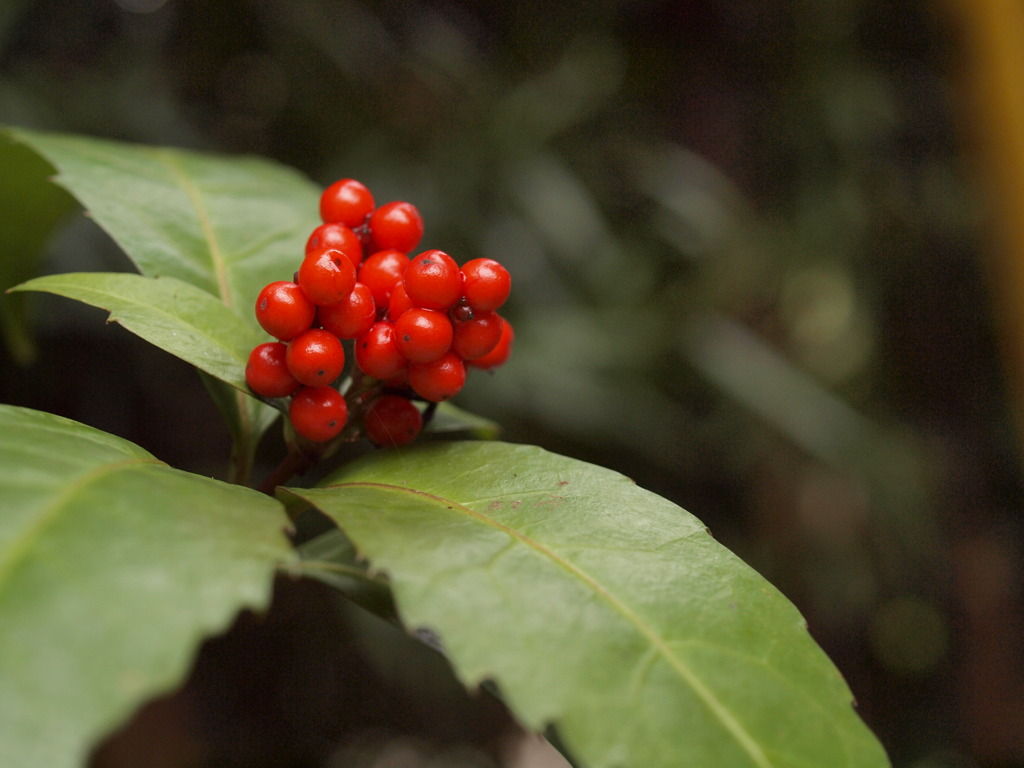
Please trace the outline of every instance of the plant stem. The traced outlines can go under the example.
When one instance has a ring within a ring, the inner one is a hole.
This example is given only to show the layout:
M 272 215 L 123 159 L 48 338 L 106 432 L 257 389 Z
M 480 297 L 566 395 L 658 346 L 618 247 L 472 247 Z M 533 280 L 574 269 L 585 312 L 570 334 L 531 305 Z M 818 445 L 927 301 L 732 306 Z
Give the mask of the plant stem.
M 267 476 L 257 490 L 269 496 L 274 496 L 275 489 L 293 476 L 304 472 L 317 462 L 319 456 L 318 452 L 312 452 L 298 448 L 293 448 Z
M 250 472 L 252 461 L 252 453 L 248 445 L 242 446 L 236 439 L 233 443 L 229 461 L 228 482 L 239 485 L 247 486 L 249 483 Z
M 380 382 L 370 379 L 357 370 L 344 392 L 348 410 L 348 425 L 342 433 L 327 443 L 318 444 L 313 447 L 298 445 L 294 445 L 275 468 L 270 472 L 259 487 L 260 492 L 273 496 L 275 489 L 296 474 L 302 474 L 320 460 L 329 456 L 343 443 L 351 442 L 359 437 L 362 417 L 373 397 L 373 393 L 381 388 Z

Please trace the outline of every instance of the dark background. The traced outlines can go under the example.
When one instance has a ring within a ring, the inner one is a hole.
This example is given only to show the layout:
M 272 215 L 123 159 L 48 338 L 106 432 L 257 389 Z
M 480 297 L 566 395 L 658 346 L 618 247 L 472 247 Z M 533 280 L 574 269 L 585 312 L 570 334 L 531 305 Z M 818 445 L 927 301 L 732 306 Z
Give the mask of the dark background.
M 119 0 L 6 0 L 0 9 L 0 122 L 229 153 L 254 152 L 295 166 L 322 185 L 347 175 L 364 181 L 380 200 L 412 200 L 428 222 L 424 243 L 465 259 L 491 255 L 509 266 L 516 284 L 507 312 L 517 328 L 516 354 L 499 375 L 475 379 L 458 404 L 502 422 L 508 440 L 530 442 L 622 471 L 688 509 L 792 599 L 851 685 L 863 715 L 901 767 L 1024 766 L 1024 625 L 1021 463 L 987 279 L 992 237 L 966 55 L 953 4 L 851 0 L 637 0 L 387 2 Z M 393 642 L 412 660 L 419 647 L 353 615 L 316 587 L 284 584 L 270 620 L 249 620 L 205 648 L 185 694 L 152 707 L 134 737 L 162 747 L 147 765 L 324 765 L 381 765 L 378 746 L 410 735 L 446 750 L 445 765 L 491 765 L 503 715 L 486 693 L 465 700 L 425 672 L 410 685 L 399 668 L 384 680 L 365 648 Z M 226 457 L 227 436 L 189 368 L 63 301 L 37 303 L 35 359 L 22 368 L 5 352 L 0 377 L 2 400 L 52 410 L 132 439 L 176 466 L 217 475 Z M 127 262 L 89 221 L 77 218 L 48 246 L 42 270 L 127 269 Z M 121 765 L 130 733 L 98 755 L 98 764 Z M 314 610 L 337 632 L 306 632 L 300 619 Z M 417 684 L 445 703 L 416 710 Z M 290 689 L 288 705 L 265 697 Z M 482 750 L 452 756 L 464 741 Z

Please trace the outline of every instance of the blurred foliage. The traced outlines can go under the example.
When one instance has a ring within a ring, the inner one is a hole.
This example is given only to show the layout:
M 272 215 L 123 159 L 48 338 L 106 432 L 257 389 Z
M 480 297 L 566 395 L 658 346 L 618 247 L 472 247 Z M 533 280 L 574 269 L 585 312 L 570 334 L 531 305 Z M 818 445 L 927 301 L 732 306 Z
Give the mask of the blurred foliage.
M 614 467 L 692 510 L 795 601 L 856 692 L 862 713 L 891 751 L 896 766 L 1024 765 L 1024 683 L 1002 667 L 1021 651 L 1021 487 L 979 262 L 982 218 L 971 161 L 958 140 L 957 40 L 936 6 L 868 0 L 575 0 L 566 3 L 367 0 L 226 0 L 213 4 L 173 0 L 8 0 L 0 11 L 0 121 L 154 143 L 263 154 L 294 165 L 322 184 L 350 175 L 367 183 L 382 201 L 407 198 L 421 208 L 428 225 L 424 246 L 445 248 L 461 260 L 492 255 L 512 267 L 516 288 L 507 312 L 517 328 L 517 353 L 500 374 L 473 380 L 458 404 L 505 424 L 505 435 Z M 56 410 L 135 439 L 162 458 L 192 469 L 214 459 L 225 438 L 214 432 L 198 447 L 194 433 L 168 441 L 154 421 L 177 425 L 193 405 L 190 373 L 162 361 L 160 408 L 146 380 L 84 415 L 43 360 L 27 373 L 32 384 L 15 386 L 5 358 L 2 397 Z M 104 359 L 117 374 L 83 373 L 83 384 L 102 389 L 149 358 L 129 341 L 74 316 L 74 334 L 96 352 L 76 365 Z M 90 268 L 84 257 L 112 261 L 80 221 L 48 249 L 45 269 Z M 69 345 L 65 307 L 40 304 L 43 350 Z

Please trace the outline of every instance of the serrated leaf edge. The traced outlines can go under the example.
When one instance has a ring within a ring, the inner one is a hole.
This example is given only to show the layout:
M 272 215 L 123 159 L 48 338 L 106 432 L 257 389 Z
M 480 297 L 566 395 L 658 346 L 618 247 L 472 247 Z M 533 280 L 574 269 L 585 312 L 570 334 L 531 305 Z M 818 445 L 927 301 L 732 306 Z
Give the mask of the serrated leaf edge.
M 216 300 L 218 298 L 191 283 L 169 276 L 158 276 L 152 277 L 135 273 L 103 272 L 69 272 L 37 277 L 8 289 L 11 292 L 27 292 L 34 291 L 54 294 L 94 306 L 108 312 L 108 322 L 113 322 L 133 330 L 124 324 L 123 318 L 117 311 L 101 304 L 92 302 L 63 292 L 62 280 L 73 282 L 82 276 L 87 276 L 90 280 L 94 275 L 109 278 L 147 281 L 174 282 L 186 287 L 185 290 L 196 290 Z M 198 335 L 211 341 L 213 346 L 227 350 L 234 361 L 238 362 L 241 371 L 244 367 L 246 358 L 235 353 L 197 326 L 178 315 L 174 315 L 160 306 L 129 298 L 126 300 L 135 306 L 142 307 L 162 316 L 177 321 L 183 321 Z M 105 297 L 125 301 L 125 297 L 116 295 L 107 290 L 89 285 L 82 287 L 94 294 L 98 301 Z M 251 396 L 242 386 L 241 379 L 235 382 L 229 381 L 225 382 L 244 394 Z
M 493 527 L 545 557 L 577 578 L 624 618 L 651 646 L 697 695 L 705 706 L 734 738 L 758 768 L 772 768 L 772 764 L 762 749 L 742 725 L 683 660 L 673 653 L 668 642 L 625 603 L 583 570 L 562 558 L 541 543 L 502 523 L 459 502 L 420 490 L 392 484 L 363 481 L 355 481 L 321 486 L 318 490 L 353 488 L 374 488 L 420 496 Z

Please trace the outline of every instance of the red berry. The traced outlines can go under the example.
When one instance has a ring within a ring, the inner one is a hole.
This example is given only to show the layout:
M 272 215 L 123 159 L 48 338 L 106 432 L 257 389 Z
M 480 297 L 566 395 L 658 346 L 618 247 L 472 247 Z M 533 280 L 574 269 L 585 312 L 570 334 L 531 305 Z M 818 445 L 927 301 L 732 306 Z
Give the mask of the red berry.
M 250 353 L 245 369 L 246 382 L 254 392 L 265 397 L 284 397 L 292 394 L 299 388 L 300 384 L 289 371 L 286 364 L 286 345 L 281 342 L 266 342 L 255 347 Z
M 343 252 L 333 249 L 321 249 L 310 252 L 302 261 L 298 271 L 298 283 L 310 301 L 319 306 L 335 304 L 347 298 L 352 291 L 356 281 L 356 271 L 351 261 Z
M 429 309 L 413 308 L 403 313 L 394 323 L 397 345 L 403 356 L 411 362 L 424 363 L 436 360 L 446 353 L 451 346 L 453 338 L 453 329 L 451 321 L 445 313 Z
M 509 356 L 514 339 L 514 332 L 511 324 L 507 319 L 503 319 L 501 336 L 496 346 L 488 353 L 478 358 L 467 360 L 467 363 L 471 366 L 487 370 L 495 369 L 505 363 Z
M 311 327 L 317 309 L 295 282 L 277 281 L 264 287 L 258 295 L 255 306 L 255 314 L 260 325 L 266 332 L 282 341 L 288 341 Z
M 325 189 L 320 198 L 320 215 L 323 222 L 339 222 L 353 229 L 361 226 L 374 209 L 375 202 L 372 194 L 368 188 L 355 179 L 343 179 L 333 183 Z
M 345 358 L 343 346 L 337 337 L 323 329 L 310 329 L 294 339 L 288 344 L 286 359 L 288 370 L 300 382 L 308 386 L 328 385 L 339 377 L 344 367 Z
M 307 240 L 304 253 L 309 254 L 314 251 L 330 248 L 343 252 L 350 260 L 357 269 L 362 261 L 363 255 L 363 248 L 362 243 L 358 235 L 346 225 L 339 223 L 325 223 L 315 228 Z
M 507 270 L 498 261 L 488 258 L 478 258 L 463 264 L 462 271 L 464 277 L 463 292 L 469 306 L 475 311 L 495 311 L 508 299 L 511 288 L 511 278 Z
M 372 326 L 376 319 L 376 308 L 371 291 L 366 285 L 357 282 L 348 297 L 335 304 L 318 307 L 317 312 L 317 321 L 323 329 L 342 339 L 355 339 L 362 335 Z
M 358 273 L 358 281 L 363 283 L 370 288 L 376 305 L 380 311 L 387 307 L 389 299 L 395 285 L 402 277 L 410 259 L 403 251 L 391 249 L 374 252 L 366 259 L 361 266 Z
M 428 401 L 437 402 L 449 399 L 461 391 L 466 379 L 466 371 L 464 362 L 453 352 L 449 352 L 433 362 L 423 363 L 410 363 L 408 368 L 409 384 L 415 393 Z
M 364 335 L 359 338 L 355 346 L 355 360 L 358 367 L 367 375 L 380 380 L 389 380 L 399 375 L 408 364 L 398 348 L 393 324 L 385 321 L 378 321 Z
M 414 307 L 406 292 L 401 280 L 394 287 L 389 300 L 387 314 L 387 318 L 393 322 L 405 312 Z
M 382 395 L 373 401 L 365 414 L 364 427 L 367 438 L 377 446 L 395 447 L 407 444 L 416 438 L 421 430 L 423 421 L 421 412 L 408 398 L 397 395 Z
M 289 416 L 293 427 L 298 434 L 311 441 L 324 442 L 338 435 L 346 424 L 348 412 L 345 398 L 331 386 L 302 387 L 293 397 L 289 407 Z
M 421 253 L 414 258 L 405 270 L 403 281 L 406 292 L 415 306 L 431 309 L 446 311 L 462 296 L 462 275 L 454 259 L 445 252 L 438 250 L 429 250 Z
M 405 201 L 394 201 L 383 205 L 373 211 L 368 222 L 371 241 L 375 250 L 394 249 L 405 252 L 413 250 L 419 243 L 423 236 L 424 226 L 422 218 L 416 207 Z
M 477 312 L 471 320 L 455 323 L 452 347 L 453 351 L 466 361 L 481 358 L 493 350 L 498 344 L 501 338 L 503 326 L 503 319 L 496 312 Z

